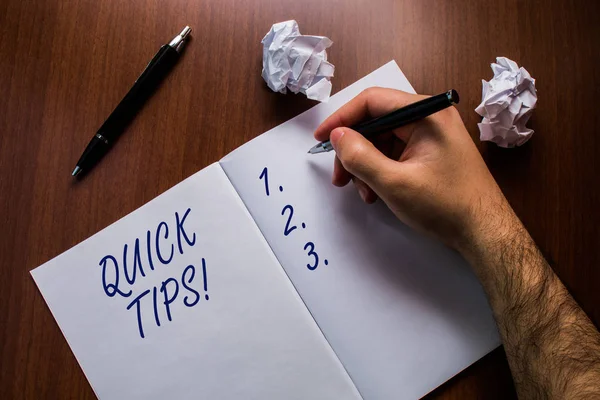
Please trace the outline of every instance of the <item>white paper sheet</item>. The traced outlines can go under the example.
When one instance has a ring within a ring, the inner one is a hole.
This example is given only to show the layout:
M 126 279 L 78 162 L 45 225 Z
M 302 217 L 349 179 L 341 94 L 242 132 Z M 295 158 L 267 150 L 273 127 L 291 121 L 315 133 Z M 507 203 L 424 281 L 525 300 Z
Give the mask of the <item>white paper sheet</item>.
M 92 237 L 33 271 L 32 275 L 96 394 L 102 399 L 308 399 L 359 398 L 356 389 L 300 299 L 218 164 L 213 164 Z M 144 339 L 137 320 L 137 302 L 127 311 L 128 304 L 146 290 L 150 292 L 139 301 Z M 133 279 L 136 238 L 139 238 L 139 253 L 145 277 L 138 268 Z M 127 247 L 128 276 L 123 275 L 123 256 L 125 243 Z M 150 255 L 154 269 L 150 268 L 147 247 L 147 234 L 150 234 Z M 116 282 L 114 261 L 118 264 L 120 280 Z M 104 284 L 102 259 L 107 260 Z M 169 303 L 170 322 L 165 304 L 165 293 Z M 157 287 L 156 318 L 153 296 Z M 131 296 L 126 298 L 116 293 L 116 289 Z M 206 272 L 205 282 L 202 266 L 203 259 Z M 167 282 L 165 292 L 161 292 L 163 282 Z
M 414 399 L 424 395 L 499 345 L 499 336 L 482 288 L 462 258 L 439 243 L 420 236 L 402 224 L 380 203 L 373 206 L 364 205 L 351 186 L 340 190 L 330 184 L 334 153 L 310 155 L 306 151 L 315 144 L 312 132 L 331 113 L 367 87 L 378 86 L 414 91 L 394 61 L 389 63 L 333 96 L 327 104 L 321 104 L 247 143 L 224 158 L 221 164 L 321 329 L 365 399 Z M 265 184 L 268 178 L 269 196 Z

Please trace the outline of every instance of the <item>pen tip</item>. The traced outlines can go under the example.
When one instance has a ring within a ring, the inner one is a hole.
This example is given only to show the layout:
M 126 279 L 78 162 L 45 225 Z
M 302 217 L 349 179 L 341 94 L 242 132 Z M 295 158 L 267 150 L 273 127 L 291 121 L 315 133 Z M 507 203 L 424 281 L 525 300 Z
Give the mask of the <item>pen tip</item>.
M 72 173 L 72 176 L 75 177 L 79 174 L 81 173 L 82 169 L 78 166 L 76 166 Z
M 321 142 L 318 144 L 309 149 L 308 154 L 317 154 L 326 151 L 323 147 Z

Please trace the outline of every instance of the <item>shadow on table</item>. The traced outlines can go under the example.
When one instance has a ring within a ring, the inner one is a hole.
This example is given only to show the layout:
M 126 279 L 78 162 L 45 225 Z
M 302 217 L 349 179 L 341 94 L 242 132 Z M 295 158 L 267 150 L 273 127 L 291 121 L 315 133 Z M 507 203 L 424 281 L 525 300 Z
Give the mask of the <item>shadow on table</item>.
M 517 399 L 516 393 L 506 357 L 503 347 L 499 347 L 427 395 L 422 398 L 428 400 L 448 398 L 467 399 L 479 399 L 483 398 L 487 400 L 501 399 L 506 400 Z
M 318 104 L 318 102 L 307 98 L 304 94 L 299 93 L 295 94 L 289 91 L 285 94 L 272 92 L 265 83 L 262 90 L 268 94 L 265 95 L 266 101 L 265 107 L 272 110 L 272 121 L 274 125 L 278 125 L 296 116 Z

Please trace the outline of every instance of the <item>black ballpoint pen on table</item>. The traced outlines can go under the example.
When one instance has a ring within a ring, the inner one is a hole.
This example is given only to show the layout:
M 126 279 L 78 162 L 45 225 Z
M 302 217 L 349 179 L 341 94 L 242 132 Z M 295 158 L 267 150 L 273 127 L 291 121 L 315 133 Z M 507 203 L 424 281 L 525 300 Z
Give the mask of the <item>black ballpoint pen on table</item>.
M 383 116 L 356 125 L 350 128 L 360 133 L 367 138 L 371 138 L 378 135 L 411 123 L 424 118 L 437 112 L 458 103 L 459 99 L 458 93 L 453 89 L 444 93 L 424 99 L 401 108 Z M 307 153 L 314 154 L 332 151 L 334 149 L 331 143 L 329 140 L 319 143 L 310 149 Z
M 73 177 L 88 171 L 108 152 L 114 142 L 121 134 L 134 117 L 145 102 L 152 94 L 178 60 L 186 40 L 191 31 L 191 27 L 187 26 L 169 43 L 162 46 L 141 74 L 132 87 L 103 124 L 88 144 L 72 173 Z

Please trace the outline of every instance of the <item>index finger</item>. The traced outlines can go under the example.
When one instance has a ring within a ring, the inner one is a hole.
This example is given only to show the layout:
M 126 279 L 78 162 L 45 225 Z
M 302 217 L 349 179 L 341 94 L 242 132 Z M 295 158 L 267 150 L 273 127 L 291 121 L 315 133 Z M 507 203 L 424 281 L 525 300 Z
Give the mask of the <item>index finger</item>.
M 331 131 L 339 126 L 350 127 L 368 118 L 375 118 L 420 100 L 427 97 L 419 95 L 412 94 L 398 90 L 378 87 L 373 87 L 365 90 L 355 97 L 326 119 L 317 129 L 314 133 L 315 140 L 324 141 L 328 139 Z

